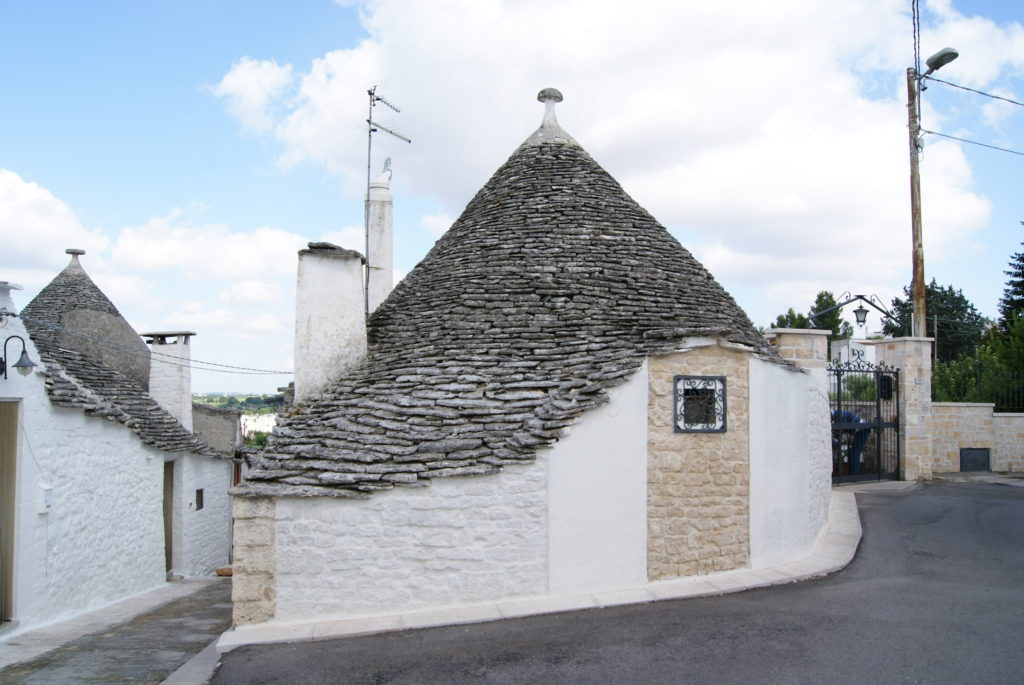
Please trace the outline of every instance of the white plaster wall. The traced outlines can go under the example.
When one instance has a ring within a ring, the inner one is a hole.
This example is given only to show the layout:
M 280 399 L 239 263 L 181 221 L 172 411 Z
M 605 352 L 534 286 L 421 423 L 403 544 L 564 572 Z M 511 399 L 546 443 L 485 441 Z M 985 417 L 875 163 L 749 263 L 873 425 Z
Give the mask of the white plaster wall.
M 230 487 L 232 464 L 230 460 L 218 459 L 192 454 L 183 454 L 175 462 L 176 510 L 180 533 L 176 538 L 173 563 L 175 573 L 188 577 L 213 575 L 217 567 L 227 565 L 230 546 L 231 504 L 227 491 Z M 196 507 L 196 489 L 203 489 L 204 508 L 199 511 Z
M 153 588 L 165 583 L 162 511 L 162 453 L 141 444 L 136 436 L 120 424 L 86 416 L 79 410 L 56 408 L 47 399 L 41 373 L 25 378 L 8 378 L 0 392 L 2 399 L 20 399 L 16 495 L 14 564 L 14 616 L 21 630 L 88 611 Z M 50 485 L 50 507 L 44 514 L 41 509 L 42 485 Z M 31 349 L 34 361 L 40 359 Z
M 176 419 L 189 431 L 193 430 L 191 389 L 190 349 L 187 336 L 173 336 L 167 338 L 173 342 L 161 344 L 154 339 L 150 346 L 152 352 L 150 364 L 149 393 L 160 405 L 164 410 Z
M 514 596 L 546 594 L 548 581 L 546 455 L 542 453 L 537 463 L 505 467 L 501 473 L 491 476 L 435 479 L 430 487 L 377 493 L 368 500 L 280 498 L 276 505 L 276 620 L 290 620 L 398 612 Z
M 392 219 L 393 208 L 392 197 L 389 189 L 390 171 L 375 178 L 369 187 L 368 220 L 369 238 L 368 261 L 370 269 L 368 296 L 369 311 L 373 312 L 386 298 L 393 286 L 393 242 Z
M 812 418 L 817 413 L 827 418 L 827 405 L 822 409 L 815 375 L 751 357 L 749 369 L 750 405 L 750 552 L 752 568 L 764 568 L 808 555 L 827 516 L 828 497 L 821 498 L 822 487 L 828 488 L 828 474 L 821 473 L 822 447 L 820 419 Z
M 556 444 L 546 457 L 549 472 L 548 501 L 550 528 L 548 543 L 549 569 L 549 589 L 554 594 L 618 589 L 643 585 L 647 580 L 647 361 L 627 383 L 612 390 L 610 403 L 584 415 L 580 423 L 572 427 L 568 436 Z
M 321 254 L 304 250 L 300 252 L 296 292 L 296 322 L 294 356 L 294 390 L 296 402 L 304 401 L 318 394 L 345 372 L 365 359 L 367 351 L 362 266 L 359 258 L 327 251 Z

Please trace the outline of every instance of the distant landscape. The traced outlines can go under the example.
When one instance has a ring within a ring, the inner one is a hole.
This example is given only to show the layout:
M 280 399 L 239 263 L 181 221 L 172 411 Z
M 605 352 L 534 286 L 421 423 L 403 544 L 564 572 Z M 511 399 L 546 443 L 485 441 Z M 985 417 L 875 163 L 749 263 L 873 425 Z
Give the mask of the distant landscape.
M 277 413 L 284 404 L 284 394 L 259 395 L 235 393 L 216 392 L 218 393 L 192 394 L 193 401 L 202 404 L 219 408 L 236 410 L 248 414 L 270 414 Z

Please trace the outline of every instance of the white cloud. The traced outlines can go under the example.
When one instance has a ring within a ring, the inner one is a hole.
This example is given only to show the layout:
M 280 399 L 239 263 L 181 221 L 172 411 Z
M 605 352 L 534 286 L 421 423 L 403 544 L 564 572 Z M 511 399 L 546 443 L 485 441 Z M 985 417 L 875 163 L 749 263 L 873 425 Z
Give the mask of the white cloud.
M 986 125 L 996 129 L 1001 129 L 1004 123 L 1012 116 L 1019 113 L 1019 106 L 1000 100 L 991 99 L 981 107 L 982 115 L 982 119 Z M 1007 88 L 998 87 L 992 89 L 991 94 L 1018 101 L 1022 99 Z
M 810 290 L 795 306 L 819 290 L 866 285 L 894 290 L 909 279 L 909 202 L 904 73 L 909 64 L 909 9 L 903 0 L 767 3 L 751 0 L 734 3 L 596 3 L 589 0 L 500 2 L 382 0 L 361 5 L 361 19 L 370 37 L 351 48 L 331 51 L 295 72 L 296 93 L 277 114 L 272 131 L 285 164 L 312 163 L 339 177 L 350 197 L 359 198 L 365 184 L 365 89 L 370 85 L 403 108 L 399 115 L 379 106 L 374 116 L 414 139 L 410 146 L 381 133 L 374 137 L 374 159 L 392 156 L 405 192 L 431 197 L 441 210 L 420 220 L 425 229 L 439 236 L 485 179 L 540 122 L 542 110 L 533 97 L 541 87 L 556 86 L 566 95 L 557 115 L 565 128 L 661 222 L 690 237 L 691 246 L 722 281 L 761 284 L 760 292 Z M 927 252 L 932 260 L 950 256 L 984 225 L 991 209 L 974 185 L 959 148 L 929 145 L 923 166 Z M 942 71 L 977 85 L 1024 65 L 1024 31 L 1018 23 L 1004 25 L 959 14 L 949 2 L 932 2 L 921 45 L 926 54 L 950 43 L 969 54 Z
M 217 85 L 212 88 L 214 94 L 226 100 L 228 110 L 240 121 L 245 129 L 252 132 L 265 132 L 273 126 L 274 120 L 273 110 L 294 79 L 291 65 L 279 66 L 274 60 L 255 60 L 248 57 L 244 57 L 233 65 L 231 69 Z
M 447 214 L 433 214 L 421 216 L 420 223 L 433 238 L 440 238 L 455 221 Z
M 227 338 L 247 339 L 261 334 L 278 333 L 288 330 L 285 325 L 287 319 L 268 312 L 255 313 L 224 309 L 208 310 L 204 302 L 190 300 L 182 303 L 173 311 L 166 313 L 161 319 L 161 325 L 175 329 L 186 329 L 198 331 L 208 331 Z
M 321 240 L 325 242 L 329 242 L 344 248 L 357 251 L 361 254 L 365 252 L 365 228 L 361 226 L 348 226 L 336 231 L 326 233 L 321 236 Z
M 153 218 L 140 226 L 122 228 L 112 248 L 113 263 L 120 268 L 141 271 L 173 270 L 193 279 L 255 279 L 271 274 L 282 276 L 294 276 L 295 266 L 294 260 L 282 259 L 282 255 L 293 254 L 306 246 L 306 239 L 299 235 L 268 227 L 261 227 L 247 232 L 233 231 L 222 224 L 198 224 L 194 215 L 176 208 L 166 216 Z
M 41 287 L 53 277 L 52 269 L 64 267 L 68 260 L 64 248 L 83 248 L 90 254 L 103 252 L 110 242 L 99 230 L 87 230 L 67 205 L 48 190 L 10 170 L 0 168 L 0 239 L 5 247 L 0 258 L 4 264 L 0 279 L 21 282 L 28 287 Z
M 226 303 L 251 304 L 259 304 L 277 302 L 282 301 L 282 288 L 280 284 L 263 280 L 244 280 L 233 283 L 219 292 L 219 299 Z

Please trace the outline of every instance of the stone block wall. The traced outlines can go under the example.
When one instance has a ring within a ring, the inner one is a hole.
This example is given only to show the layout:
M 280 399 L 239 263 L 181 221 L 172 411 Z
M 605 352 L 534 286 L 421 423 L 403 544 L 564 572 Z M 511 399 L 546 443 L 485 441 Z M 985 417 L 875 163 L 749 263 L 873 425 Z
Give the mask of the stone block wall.
M 676 353 L 649 357 L 648 432 L 648 579 L 655 580 L 702 574 L 747 566 L 749 560 L 748 352 L 709 341 Z M 673 381 L 676 375 L 726 375 L 727 431 L 723 433 L 676 433 L 673 429 Z
M 933 449 L 932 472 L 960 472 L 959 452 L 961 448 L 987 448 L 991 450 L 990 467 L 992 471 L 1024 472 L 1024 414 L 995 414 L 993 404 L 938 402 L 932 404 Z
M 930 480 L 932 476 L 932 456 L 931 345 L 933 339 L 908 337 L 879 342 L 876 346 L 876 360 L 899 370 L 900 445 L 901 451 L 900 479 L 905 480 Z
M 995 471 L 1024 472 L 1024 414 L 995 414 L 993 418 L 993 426 L 994 430 L 993 443 L 994 447 L 992 455 L 991 468 Z
M 826 370 L 828 363 L 828 348 L 830 331 L 813 329 L 772 329 L 767 336 L 781 357 L 786 360 L 794 362 L 802 368 Z
M 269 498 L 251 498 L 235 497 L 233 503 L 234 522 L 232 595 L 233 607 L 233 621 L 236 626 L 264 622 L 274 618 L 276 611 L 275 577 L 277 561 L 276 556 L 276 500 Z
M 931 469 L 933 473 L 954 472 L 960 471 L 959 452 L 961 448 L 994 448 L 993 404 L 981 404 L 936 402 L 932 404 L 932 432 L 933 456 Z

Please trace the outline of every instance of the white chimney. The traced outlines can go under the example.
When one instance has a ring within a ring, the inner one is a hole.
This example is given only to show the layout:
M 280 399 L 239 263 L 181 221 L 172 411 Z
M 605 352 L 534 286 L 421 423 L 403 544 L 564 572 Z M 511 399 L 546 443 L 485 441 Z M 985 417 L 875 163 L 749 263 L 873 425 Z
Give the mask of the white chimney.
M 390 158 L 387 158 L 382 172 L 370 182 L 369 188 L 367 212 L 368 230 L 368 262 L 369 266 L 368 285 L 368 311 L 372 313 L 387 297 L 393 286 L 393 262 L 392 211 L 393 205 L 390 184 L 392 175 Z
M 149 393 L 163 409 L 176 419 L 189 431 L 193 431 L 192 411 L 190 355 L 190 338 L 197 333 L 188 331 L 141 333 L 151 347 Z
M 363 282 L 363 257 L 359 253 L 328 243 L 309 243 L 309 249 L 299 251 L 296 297 L 296 323 L 294 354 L 294 402 L 300 403 L 323 392 L 331 383 L 365 360 L 367 353 L 366 321 Z

